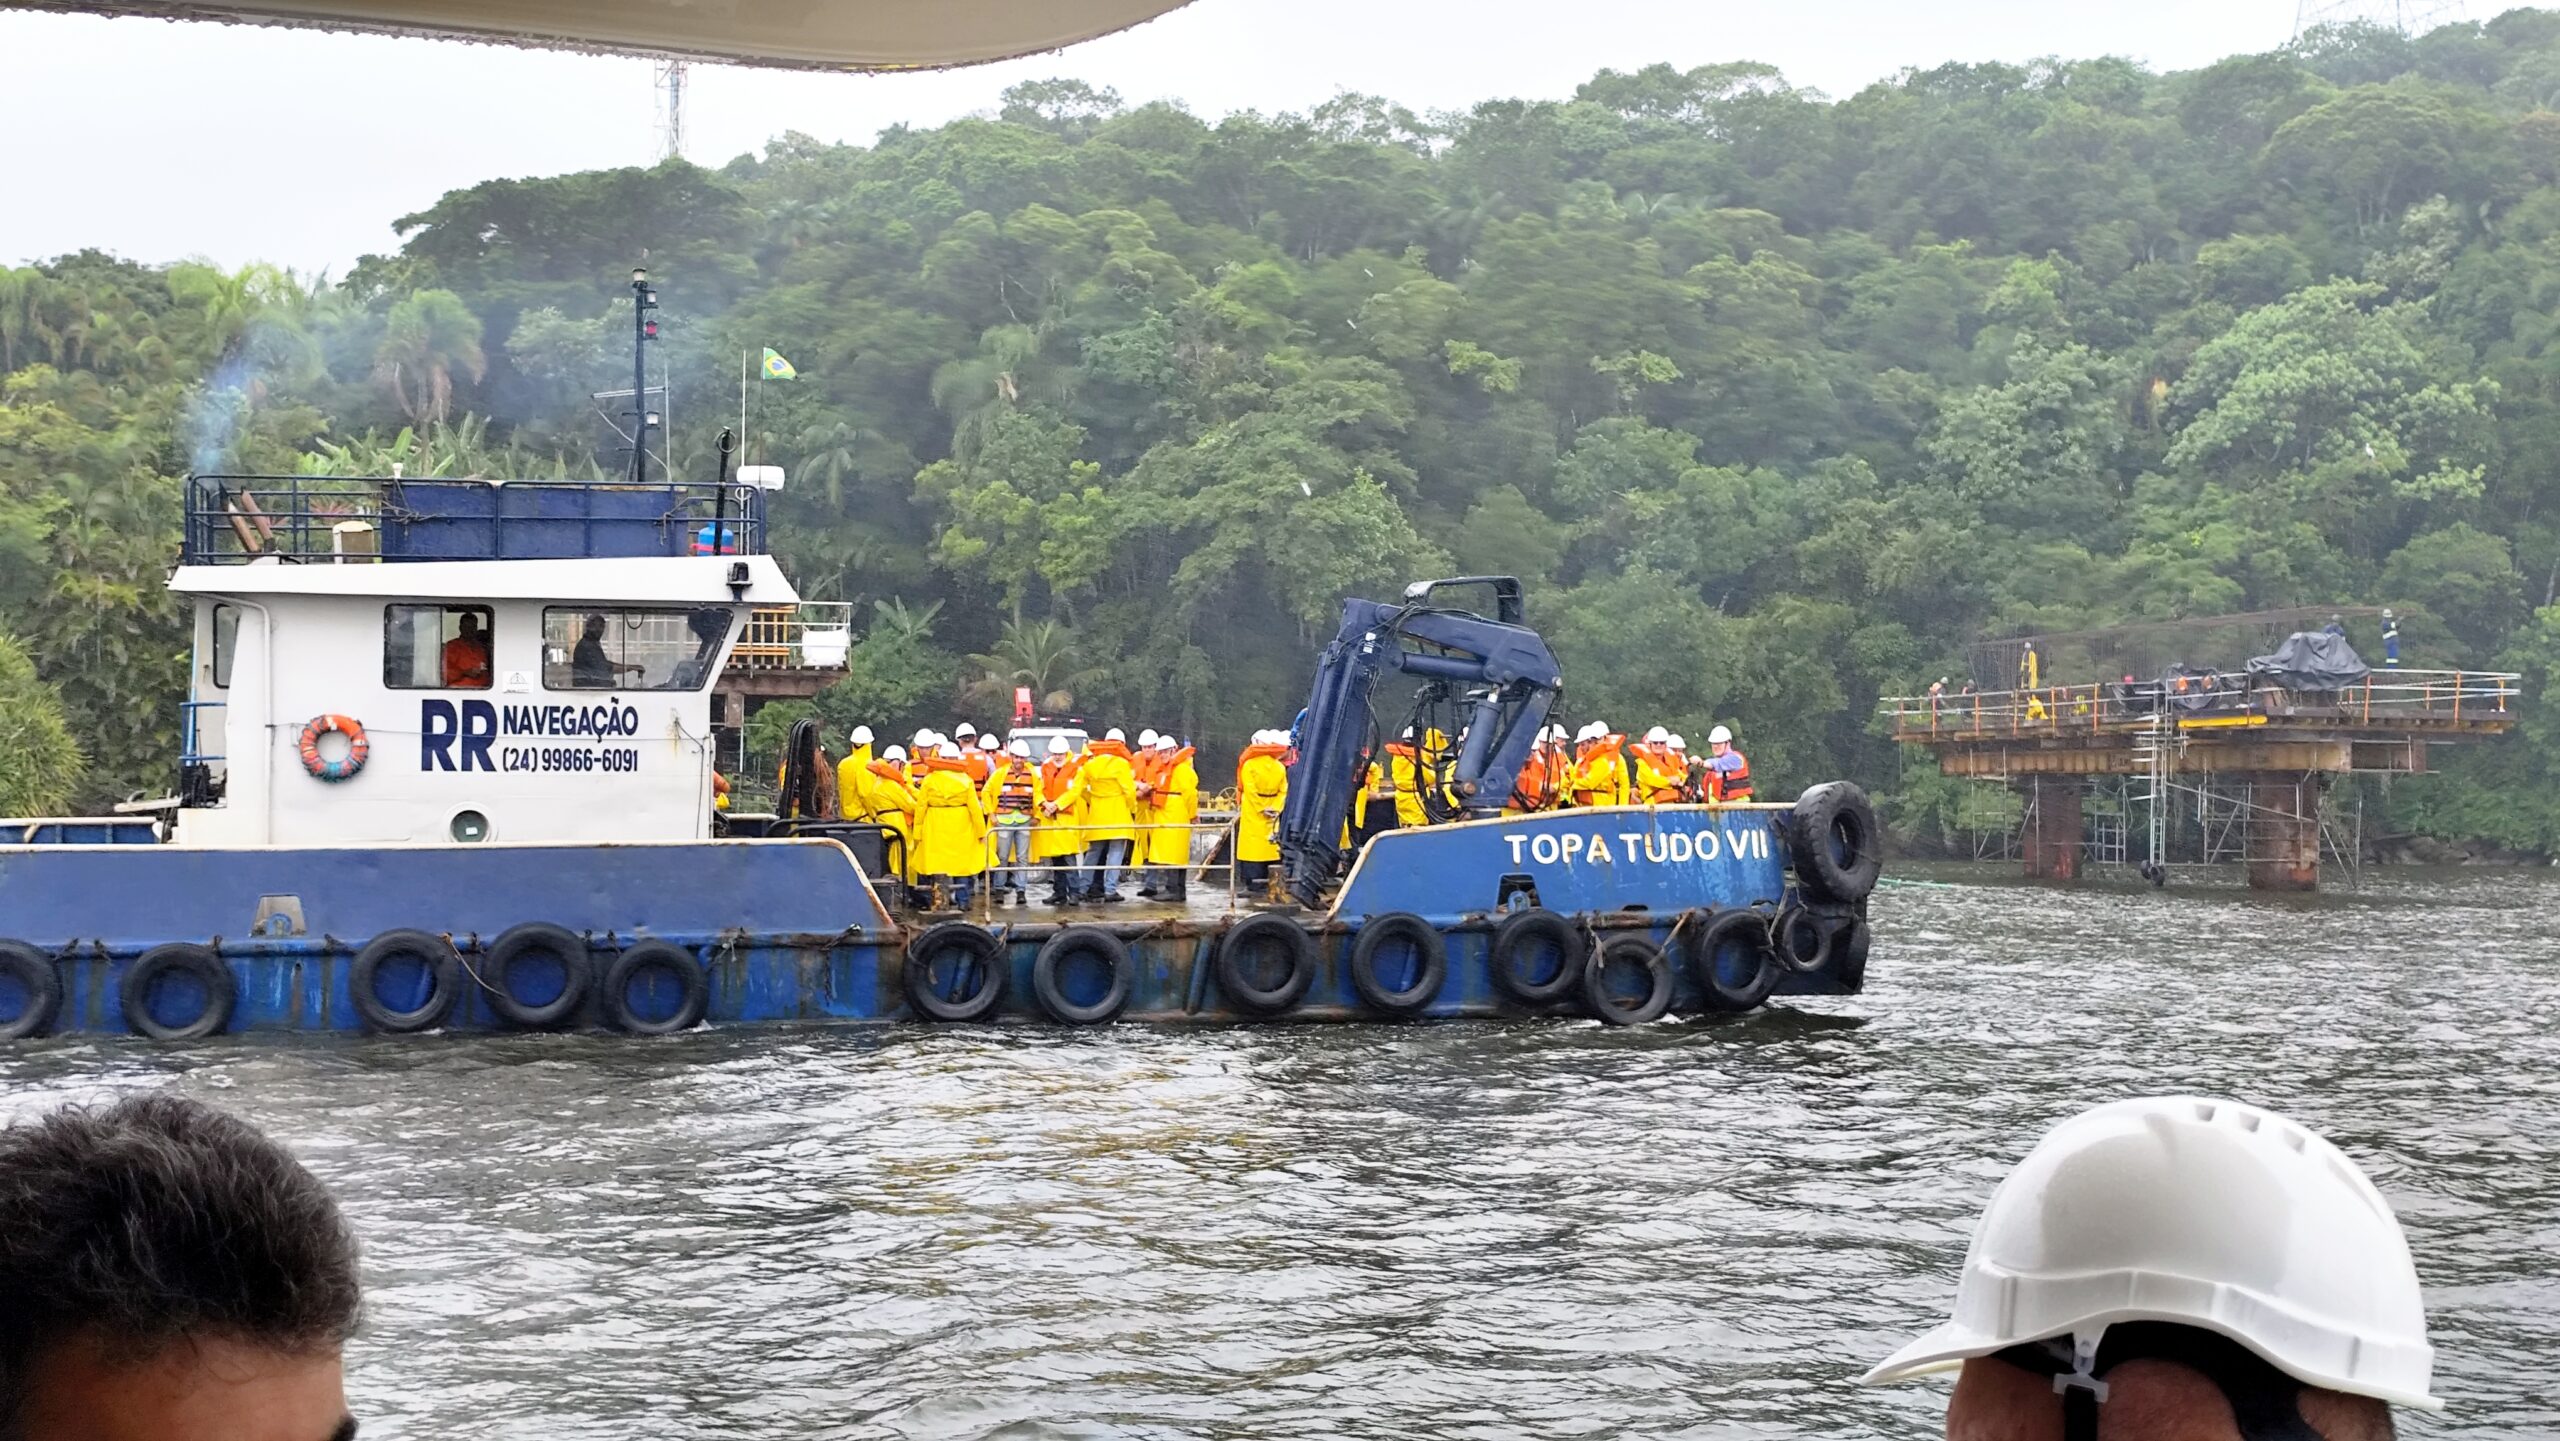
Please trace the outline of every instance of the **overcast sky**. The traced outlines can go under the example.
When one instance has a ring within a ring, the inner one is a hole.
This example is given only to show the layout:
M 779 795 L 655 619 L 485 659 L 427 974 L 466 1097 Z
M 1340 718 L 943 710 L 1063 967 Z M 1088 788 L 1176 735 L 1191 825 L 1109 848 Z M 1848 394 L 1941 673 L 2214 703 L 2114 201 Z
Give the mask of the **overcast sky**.
M 94 245 L 149 262 L 201 255 L 230 266 L 258 258 L 341 273 L 357 255 L 397 248 L 390 221 L 478 180 L 653 162 L 656 98 L 649 63 L 441 42 L 0 11 L 0 54 L 11 58 L 0 99 L 0 261 L 22 262 Z M 2138 6 L 2069 0 L 1813 0 L 1747 4 L 1686 0 L 1196 0 L 1164 19 L 1054 55 L 946 73 L 843 77 L 696 66 L 688 99 L 688 158 L 713 167 L 787 130 L 863 143 L 894 122 L 928 125 L 992 107 L 1003 88 L 1022 80 L 1068 75 L 1115 88 L 1131 102 L 1174 97 L 1201 114 L 1304 109 L 1344 90 L 1383 94 L 1419 110 L 1464 108 L 1491 97 L 1564 97 L 1597 69 L 1758 59 L 1778 65 L 1792 81 L 1841 96 L 1911 64 L 2119 53 L 2167 70 L 2279 45 L 2291 36 L 2297 0 L 2156 0 Z

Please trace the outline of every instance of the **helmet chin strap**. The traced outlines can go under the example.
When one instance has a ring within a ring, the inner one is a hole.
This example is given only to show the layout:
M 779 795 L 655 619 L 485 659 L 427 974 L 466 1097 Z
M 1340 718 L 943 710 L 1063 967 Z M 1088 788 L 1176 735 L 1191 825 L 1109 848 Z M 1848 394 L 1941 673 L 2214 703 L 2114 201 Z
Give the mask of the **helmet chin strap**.
M 2063 1441 L 2097 1441 L 2100 1409 L 2110 1394 L 2105 1374 L 2133 1359 L 2160 1359 L 2183 1365 L 2213 1382 L 2229 1404 L 2242 1441 L 2327 1441 L 2299 1412 L 2300 1383 L 2232 1340 L 2193 1327 L 2138 1321 L 2019 1345 L 1995 1353 L 1995 1358 L 2052 1379 L 2053 1389 L 2063 1397 Z

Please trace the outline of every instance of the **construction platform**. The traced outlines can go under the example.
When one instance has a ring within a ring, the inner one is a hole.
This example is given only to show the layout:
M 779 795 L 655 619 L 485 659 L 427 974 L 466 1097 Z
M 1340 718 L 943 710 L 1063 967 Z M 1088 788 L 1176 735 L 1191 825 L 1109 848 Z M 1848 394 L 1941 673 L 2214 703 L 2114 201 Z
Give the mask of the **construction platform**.
M 2209 783 L 2242 816 L 2240 855 L 2252 888 L 2316 890 L 2322 849 L 2322 795 L 2334 777 L 2359 774 L 2406 775 L 2428 772 L 2432 747 L 2488 739 L 2513 728 L 2520 678 L 2514 673 L 2387 669 L 2337 691 L 2288 691 L 2242 672 L 2191 671 L 2176 678 L 1886 698 L 1879 704 L 1895 740 L 1932 751 L 1943 775 L 2008 784 L 2023 795 L 2021 853 L 2029 877 L 2076 879 L 2086 849 L 2083 801 L 2091 777 L 2129 778 L 2128 802 L 2147 819 L 2147 865 L 2166 863 L 2165 817 L 2174 794 L 2206 797 Z

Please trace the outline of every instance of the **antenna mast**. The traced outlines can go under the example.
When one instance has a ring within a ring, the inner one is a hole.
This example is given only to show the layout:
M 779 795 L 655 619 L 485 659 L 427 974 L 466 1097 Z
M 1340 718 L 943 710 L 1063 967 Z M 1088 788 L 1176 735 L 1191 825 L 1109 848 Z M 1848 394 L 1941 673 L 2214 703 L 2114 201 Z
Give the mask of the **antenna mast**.
M 684 59 L 661 59 L 655 67 L 655 82 L 659 98 L 658 121 L 659 161 L 681 158 L 684 150 L 684 94 L 689 66 Z
M 2444 24 L 2465 20 L 2463 0 L 2298 0 L 2294 37 L 2297 41 L 2307 32 L 2320 26 L 2341 26 L 2364 23 L 2394 30 L 2407 35 L 2418 35 Z

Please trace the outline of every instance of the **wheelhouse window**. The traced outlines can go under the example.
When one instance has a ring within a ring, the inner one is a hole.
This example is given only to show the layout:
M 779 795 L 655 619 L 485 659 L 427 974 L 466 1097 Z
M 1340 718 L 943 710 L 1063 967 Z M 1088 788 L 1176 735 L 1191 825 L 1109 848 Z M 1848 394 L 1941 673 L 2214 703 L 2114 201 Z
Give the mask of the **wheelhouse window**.
M 489 689 L 492 683 L 493 626 L 491 609 L 483 605 L 394 604 L 385 607 L 384 636 L 384 684 L 393 689 Z
M 216 604 L 211 611 L 211 678 L 214 688 L 226 690 L 230 687 L 237 646 L 237 637 L 240 615 L 238 607 L 227 604 Z
M 553 690 L 698 690 L 713 678 L 715 660 L 733 620 L 727 608 L 664 609 L 650 608 L 555 607 L 545 609 L 543 624 L 544 686 Z

